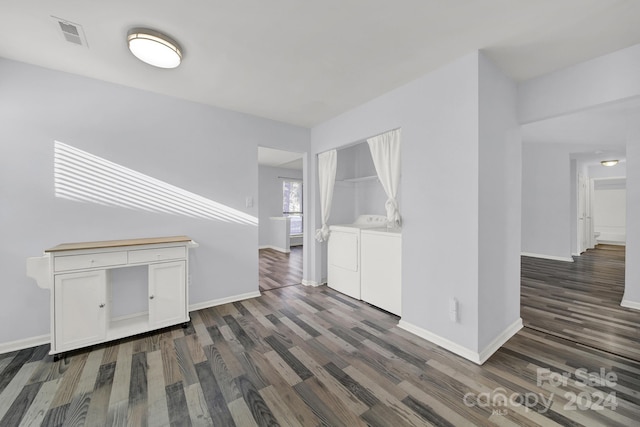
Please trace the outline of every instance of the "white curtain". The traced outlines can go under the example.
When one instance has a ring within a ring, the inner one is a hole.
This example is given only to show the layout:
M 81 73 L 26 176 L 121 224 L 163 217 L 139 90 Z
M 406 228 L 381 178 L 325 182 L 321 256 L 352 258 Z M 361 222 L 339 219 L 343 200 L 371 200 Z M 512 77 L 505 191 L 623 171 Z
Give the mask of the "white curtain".
M 369 139 L 367 140 L 378 177 L 388 198 L 385 204 L 388 224 L 393 227 L 397 227 L 401 226 L 401 219 L 396 198 L 400 179 L 401 158 L 400 157 L 400 128 Z
M 330 213 L 334 188 L 337 162 L 337 150 L 331 150 L 318 155 L 318 169 L 320 189 L 320 197 L 321 215 L 322 227 L 316 231 L 315 239 L 320 242 L 327 241 L 329 234 L 329 228 L 327 224 Z

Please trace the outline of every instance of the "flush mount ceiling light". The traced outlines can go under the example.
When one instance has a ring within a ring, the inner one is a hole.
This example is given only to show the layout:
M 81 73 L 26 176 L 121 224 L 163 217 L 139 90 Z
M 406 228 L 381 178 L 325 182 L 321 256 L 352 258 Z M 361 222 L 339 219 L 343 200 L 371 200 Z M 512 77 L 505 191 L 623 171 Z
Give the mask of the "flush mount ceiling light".
M 182 54 L 179 44 L 167 36 L 159 32 L 153 30 L 140 28 L 135 28 L 129 31 L 127 38 L 129 50 L 140 60 L 151 65 L 162 68 L 174 68 L 181 64 Z
M 618 160 L 604 160 L 600 163 L 604 166 L 614 166 L 618 164 Z

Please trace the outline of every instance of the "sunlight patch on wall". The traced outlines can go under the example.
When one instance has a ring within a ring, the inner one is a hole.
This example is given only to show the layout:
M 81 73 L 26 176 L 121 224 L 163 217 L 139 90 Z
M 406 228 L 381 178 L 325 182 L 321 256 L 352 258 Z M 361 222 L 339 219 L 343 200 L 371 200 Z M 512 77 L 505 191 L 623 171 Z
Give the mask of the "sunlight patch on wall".
M 258 218 L 232 208 L 117 164 L 61 142 L 54 141 L 54 184 L 56 197 L 77 201 L 89 202 L 109 206 L 115 206 L 151 212 L 157 212 L 241 224 L 258 225 Z

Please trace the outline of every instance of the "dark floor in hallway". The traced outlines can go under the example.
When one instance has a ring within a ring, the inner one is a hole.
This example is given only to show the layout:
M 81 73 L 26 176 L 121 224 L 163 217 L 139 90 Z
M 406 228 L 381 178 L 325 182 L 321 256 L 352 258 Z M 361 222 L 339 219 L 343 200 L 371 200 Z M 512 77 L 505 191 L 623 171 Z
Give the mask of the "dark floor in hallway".
M 522 257 L 521 270 L 521 317 L 527 327 L 635 360 L 640 362 L 640 312 L 620 306 L 624 291 L 625 269 L 625 250 L 623 246 L 599 245 L 594 249 L 590 249 L 578 257 L 574 257 L 574 263 L 527 257 Z
M 293 246 L 289 254 L 270 249 L 259 249 L 259 287 L 260 291 L 264 291 L 301 283 L 303 272 L 303 246 Z

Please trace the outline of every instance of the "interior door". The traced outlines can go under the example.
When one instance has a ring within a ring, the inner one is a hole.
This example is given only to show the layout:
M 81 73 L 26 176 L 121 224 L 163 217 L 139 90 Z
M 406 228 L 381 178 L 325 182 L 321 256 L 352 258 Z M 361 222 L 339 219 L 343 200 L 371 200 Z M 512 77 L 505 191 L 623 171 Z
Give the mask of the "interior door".
M 587 242 L 588 248 L 594 248 L 596 244 L 594 233 L 594 179 L 588 179 L 586 186 L 586 207 L 585 205 L 586 219 L 585 226 L 587 237 Z
M 578 204 L 578 243 L 579 253 L 583 253 L 587 249 L 588 245 L 586 221 L 586 180 L 583 174 L 579 173 Z

